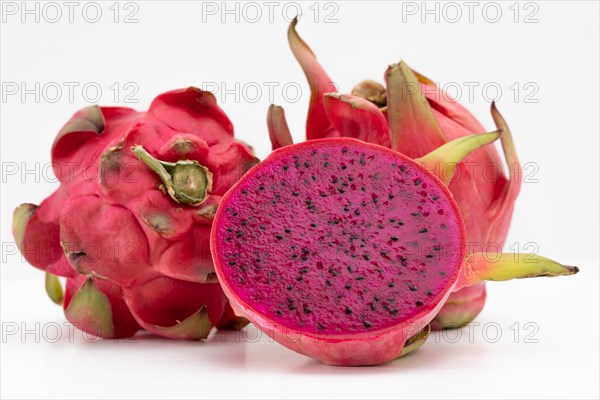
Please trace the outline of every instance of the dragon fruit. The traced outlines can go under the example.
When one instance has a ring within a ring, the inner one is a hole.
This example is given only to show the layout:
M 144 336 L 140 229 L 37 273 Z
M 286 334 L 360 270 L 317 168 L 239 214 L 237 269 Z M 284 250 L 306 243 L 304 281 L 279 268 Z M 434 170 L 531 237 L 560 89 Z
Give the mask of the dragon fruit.
M 458 206 L 446 186 L 455 172 L 457 163 L 474 150 L 497 139 L 503 132 L 499 131 L 459 138 L 416 160 L 384 147 L 349 138 L 318 139 L 280 148 L 246 174 L 223 198 L 216 215 L 211 236 L 211 247 L 217 276 L 236 313 L 245 317 L 284 346 L 332 365 L 372 365 L 386 362 L 419 347 L 427 336 L 428 325 L 444 304 L 451 292 L 483 281 L 542 276 L 570 275 L 579 271 L 540 256 L 532 263 L 512 254 L 478 253 L 467 255 L 465 227 Z M 278 109 L 271 108 L 270 126 L 284 127 L 277 137 L 288 137 Z M 434 174 L 428 171 L 435 164 L 448 166 L 443 173 Z
M 345 136 L 354 137 L 394 149 L 412 158 L 421 157 L 453 139 L 486 131 L 479 122 L 463 107 L 428 78 L 412 70 L 403 62 L 387 70 L 385 77 L 387 88 L 372 80 L 365 80 L 354 87 L 350 95 L 339 96 L 332 80 L 318 62 L 314 54 L 297 33 L 295 19 L 290 26 L 288 33 L 289 42 L 293 53 L 303 69 L 311 88 L 311 98 L 308 115 L 306 135 L 308 139 Z M 509 176 L 502 173 L 502 162 L 494 146 L 486 146 L 467 157 L 459 167 L 459 172 L 449 187 L 463 214 L 470 250 L 481 251 L 490 248 L 502 249 L 506 239 L 515 201 L 521 187 L 521 169 L 510 131 L 503 120 L 504 132 L 501 141 Z M 452 294 L 432 325 L 434 329 L 458 327 L 465 325 L 475 318 L 484 306 L 486 295 L 484 283 Z
M 126 108 L 91 106 L 80 111 L 62 128 L 54 142 L 51 152 L 54 172 L 61 186 L 38 206 L 23 203 L 14 213 L 13 232 L 21 252 L 30 264 L 46 272 L 46 287 L 51 299 L 63 305 L 67 319 L 79 328 L 93 335 L 106 338 L 130 337 L 141 329 L 169 338 L 204 339 L 213 326 L 221 328 L 241 328 L 246 321 L 235 316 L 215 277 L 210 251 L 209 238 L 212 221 L 222 195 L 251 167 L 258 162 L 248 147 L 234 139 L 232 125 L 212 94 L 195 88 L 166 92 L 155 99 L 146 113 Z M 57 276 L 66 277 L 66 291 L 64 295 Z

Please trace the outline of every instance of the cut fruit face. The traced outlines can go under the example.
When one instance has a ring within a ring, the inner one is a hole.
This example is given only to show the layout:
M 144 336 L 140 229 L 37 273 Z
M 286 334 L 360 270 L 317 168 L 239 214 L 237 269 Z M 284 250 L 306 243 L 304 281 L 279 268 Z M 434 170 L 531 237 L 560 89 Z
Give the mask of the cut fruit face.
M 226 291 L 241 310 L 250 310 L 264 320 L 307 334 L 325 334 L 331 338 L 337 335 L 370 334 L 403 323 L 421 322 L 444 299 L 456 280 L 464 255 L 464 228 L 457 206 L 444 184 L 414 161 L 394 151 L 355 140 L 342 138 L 311 141 L 279 149 L 247 174 L 223 199 L 216 216 L 211 242 L 218 276 Z

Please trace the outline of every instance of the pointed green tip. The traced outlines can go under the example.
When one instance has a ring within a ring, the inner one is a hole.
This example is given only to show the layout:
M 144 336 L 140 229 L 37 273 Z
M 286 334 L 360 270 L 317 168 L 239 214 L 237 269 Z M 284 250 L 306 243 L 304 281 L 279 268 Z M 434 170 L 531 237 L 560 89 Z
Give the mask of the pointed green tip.
M 18 247 L 21 252 L 23 252 L 22 247 L 26 229 L 28 223 L 31 218 L 39 206 L 32 204 L 28 203 L 24 203 L 15 209 L 13 215 L 12 228 L 13 236 Z
M 428 154 L 415 160 L 433 173 L 447 186 L 452 179 L 456 170 L 456 166 L 466 157 L 473 152 L 499 139 L 503 134 L 503 128 L 492 132 L 461 137 L 453 140 L 447 143 Z
M 400 357 L 401 357 L 413 352 L 423 346 L 427 340 L 430 334 L 431 326 L 428 324 L 426 327 L 410 338 L 406 341 L 404 346 L 401 352 Z
M 45 280 L 45 288 L 48 295 L 51 300 L 58 305 L 62 305 L 64 298 L 63 290 L 60 282 L 57 276 L 50 273 L 46 273 Z
M 461 271 L 461 276 L 456 286 L 455 290 L 485 281 L 504 281 L 516 279 L 543 277 L 553 277 L 573 275 L 579 273 L 579 268 L 575 266 L 567 266 L 548 258 L 534 254 L 494 253 L 474 253 L 467 257 Z
M 97 288 L 93 278 L 88 278 L 80 288 L 73 296 L 68 306 L 65 310 L 65 315 L 71 323 L 80 329 L 96 336 L 106 338 L 112 338 L 114 335 L 114 328 L 112 318 L 112 309 L 109 299 Z
M 142 320 L 138 320 L 142 326 L 149 331 L 158 335 L 174 339 L 189 340 L 203 340 L 207 338 L 211 331 L 213 326 L 208 316 L 206 306 L 202 306 L 199 311 L 188 317 L 182 321 L 178 321 L 174 326 L 162 326 L 148 323 Z

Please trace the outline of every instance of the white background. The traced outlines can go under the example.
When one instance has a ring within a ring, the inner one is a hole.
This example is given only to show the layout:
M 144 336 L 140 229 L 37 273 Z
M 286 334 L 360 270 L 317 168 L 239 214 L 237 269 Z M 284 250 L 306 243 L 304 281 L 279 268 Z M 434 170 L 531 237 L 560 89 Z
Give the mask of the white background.
M 56 11 L 38 2 L 39 17 L 23 13 L 21 3 L 4 2 L 1 32 L 1 155 L 2 159 L 1 226 L 2 255 L 1 282 L 1 394 L 3 398 L 210 397 L 336 397 L 341 398 L 386 397 L 599 398 L 598 150 L 599 10 L 598 2 L 498 2 L 483 11 L 485 3 L 477 3 L 470 22 L 468 5 L 455 3 L 463 16 L 455 23 L 457 7 L 431 2 L 426 6 L 439 14 L 424 14 L 423 3 L 364 2 L 338 2 L 333 5 L 300 3 L 304 16 L 297 28 L 343 92 L 365 77 L 381 80 L 386 66 L 401 59 L 455 93 L 461 88 L 461 101 L 490 129 L 489 98 L 497 96 L 492 87 L 501 87 L 499 107 L 511 126 L 521 161 L 538 167 L 533 182 L 523 184 L 508 243 L 537 243 L 540 253 L 581 268 L 581 273 L 574 277 L 488 284 L 488 304 L 477 320 L 480 325 L 432 337 L 423 348 L 411 356 L 374 368 L 334 368 L 294 353 L 262 337 L 256 343 L 256 329 L 248 329 L 245 339 L 237 342 L 234 334 L 212 337 L 205 343 L 174 342 L 153 337 L 138 337 L 128 343 L 107 341 L 91 343 L 79 332 L 70 332 L 60 308 L 52 304 L 43 293 L 43 275 L 14 254 L 10 224 L 13 209 L 22 202 L 38 203 L 56 187 L 46 169 L 53 136 L 76 110 L 89 104 L 81 88 L 89 82 L 102 88 L 101 104 L 121 104 L 144 110 L 154 96 L 164 91 L 211 82 L 236 93 L 217 98 L 236 126 L 236 136 L 254 145 L 261 159 L 270 149 L 265 124 L 266 109 L 271 101 L 284 105 L 296 140 L 302 140 L 308 97 L 307 85 L 287 45 L 283 3 L 276 3 L 270 22 L 268 4 L 257 2 L 263 17 L 254 23 L 256 9 L 237 4 L 238 13 L 224 15 L 222 2 L 208 4 L 217 14 L 208 16 L 201 3 L 155 1 L 119 5 L 119 22 L 114 23 L 114 2 L 101 2 L 102 17 L 96 24 L 84 20 L 96 17 L 93 8 L 82 14 L 84 3 L 78 3 L 70 23 L 67 6 L 58 2 L 63 17 L 55 23 Z M 33 89 L 40 83 L 39 101 L 34 95 L 8 94 L 17 84 Z M 38 163 L 40 173 L 21 176 L 23 167 L 32 168 Z M 123 23 L 123 18 L 135 9 L 136 23 Z M 132 97 L 136 104 L 124 103 L 132 87 L 140 90 Z M 79 84 L 70 100 L 66 81 Z M 333 11 L 337 22 L 324 23 L 325 16 Z M 269 82 L 280 84 L 269 99 Z M 17 15 L 5 11 L 7 3 L 17 7 Z M 476 86 L 470 99 L 467 81 Z M 287 98 L 281 89 L 286 83 L 290 88 Z M 57 85 L 64 90 L 59 100 L 55 89 Z M 117 99 L 110 87 L 121 87 Z M 294 7 L 287 7 L 289 18 L 295 15 Z M 494 24 L 497 7 L 503 14 Z M 298 100 L 294 87 L 303 89 Z M 17 334 L 6 333 L 16 325 Z M 90 88 L 87 99 L 96 96 Z M 18 174 L 9 173 L 16 164 Z

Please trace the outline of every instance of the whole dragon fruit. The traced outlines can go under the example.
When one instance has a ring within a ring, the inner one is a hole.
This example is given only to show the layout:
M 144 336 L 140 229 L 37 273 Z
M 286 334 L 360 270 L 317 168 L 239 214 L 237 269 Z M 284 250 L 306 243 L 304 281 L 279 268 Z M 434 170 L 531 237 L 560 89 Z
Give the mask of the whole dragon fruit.
M 385 74 L 387 88 L 372 80 L 363 81 L 355 87 L 350 95 L 339 95 L 334 83 L 318 62 L 314 54 L 295 31 L 295 19 L 289 27 L 288 37 L 292 52 L 300 64 L 310 85 L 311 93 L 306 132 L 307 139 L 314 139 L 347 136 L 392 148 L 412 158 L 419 158 L 454 139 L 485 131 L 481 124 L 463 107 L 454 100 L 431 80 L 412 70 L 404 62 L 389 67 Z M 494 120 L 498 124 L 502 121 L 504 132 L 501 141 L 505 159 L 509 172 L 507 177 L 502 171 L 502 162 L 494 146 L 486 146 L 469 155 L 459 166 L 459 170 L 449 187 L 463 215 L 467 233 L 467 240 L 470 251 L 501 251 L 505 242 L 513 211 L 513 206 L 521 185 L 521 169 L 509 129 L 492 105 Z M 457 327 L 465 325 L 475 318 L 484 306 L 486 295 L 485 285 L 481 283 L 452 294 L 431 325 L 433 329 Z
M 54 172 L 61 186 L 39 205 L 23 204 L 14 213 L 13 232 L 20 250 L 30 264 L 47 272 L 46 287 L 51 299 L 64 304 L 66 318 L 79 328 L 93 335 L 108 338 L 130 337 L 141 329 L 170 338 L 205 339 L 213 325 L 220 328 L 240 328 L 248 321 L 235 317 L 216 279 L 210 253 L 209 237 L 213 218 L 222 195 L 252 166 L 258 162 L 248 147 L 234 139 L 232 124 L 217 104 L 212 94 L 193 87 L 165 93 L 155 98 L 147 112 L 138 112 L 129 108 L 91 106 L 76 113 L 57 135 L 51 153 Z M 67 278 L 65 298 L 56 275 Z

